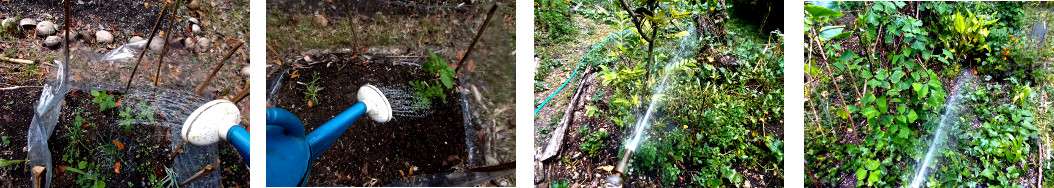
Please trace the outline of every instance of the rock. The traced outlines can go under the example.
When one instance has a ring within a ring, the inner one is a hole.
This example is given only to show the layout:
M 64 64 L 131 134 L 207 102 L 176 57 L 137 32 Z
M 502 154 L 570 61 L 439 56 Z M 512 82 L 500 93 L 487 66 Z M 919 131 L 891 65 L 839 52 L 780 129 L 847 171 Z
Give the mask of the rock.
M 110 32 L 103 30 L 99 30 L 94 35 L 96 40 L 100 43 L 104 44 L 108 44 L 114 42 L 114 37 Z
M 90 30 L 81 30 L 74 36 L 78 36 L 77 38 L 81 40 L 86 43 L 90 43 L 94 41 L 95 37 L 94 34 L 92 34 Z
M 158 51 L 162 50 L 164 39 L 161 37 L 154 37 L 153 40 L 150 41 L 149 48 L 154 51 Z
M 58 47 L 58 46 L 61 42 L 61 38 L 57 36 L 49 36 L 45 38 L 44 42 L 44 46 L 50 48 L 54 49 Z
M 30 29 L 34 28 L 37 24 L 37 23 L 34 19 L 28 18 L 26 18 L 21 20 L 19 25 L 25 29 Z
M 185 47 L 186 47 L 188 51 L 194 51 L 194 50 L 196 47 L 194 40 L 195 39 L 190 38 L 186 38 L 183 43 Z
M 328 22 L 327 18 L 320 14 L 316 14 L 313 19 L 313 21 L 316 27 L 318 27 L 323 28 L 328 26 Z
M 199 24 L 199 22 L 197 18 L 192 17 L 188 19 L 189 22 L 193 24 Z
M 240 74 L 241 72 L 242 76 L 246 77 L 250 77 L 251 73 L 250 66 L 245 66 L 241 69 Z
M 13 18 L 7 18 L 0 22 L 0 26 L 2 26 L 2 28 L 8 28 L 12 26 L 16 23 L 16 20 Z
M 36 34 L 40 37 L 53 35 L 57 31 L 57 27 L 53 22 L 49 21 L 42 21 L 37 24 L 36 30 Z
M 192 10 L 196 10 L 200 9 L 201 4 L 200 0 L 192 0 L 187 6 L 188 8 Z
M 207 38 L 199 38 L 197 42 L 197 47 L 199 51 L 203 51 L 207 50 L 211 47 L 211 43 L 209 39 Z
M 128 42 L 131 43 L 142 41 L 144 40 L 144 38 L 139 36 L 134 36 L 130 38 Z
M 196 24 L 192 24 L 191 27 L 192 32 L 195 34 L 200 34 L 201 30 L 200 26 Z

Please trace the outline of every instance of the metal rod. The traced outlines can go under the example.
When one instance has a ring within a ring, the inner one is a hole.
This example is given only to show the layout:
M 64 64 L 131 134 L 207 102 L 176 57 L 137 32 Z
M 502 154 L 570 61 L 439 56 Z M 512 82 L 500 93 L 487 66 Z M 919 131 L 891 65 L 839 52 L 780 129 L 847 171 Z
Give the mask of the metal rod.
M 145 45 L 143 49 L 139 54 L 134 66 L 133 71 L 129 77 L 125 87 L 124 86 L 124 91 L 127 93 L 130 88 L 130 85 L 138 69 L 140 63 L 145 53 L 149 48 L 149 46 L 156 33 L 161 20 L 163 17 L 169 6 L 169 3 L 166 1 L 161 12 L 156 20 Z
M 462 66 L 466 59 L 468 59 L 469 55 L 472 51 L 473 48 L 477 43 L 479 39 L 484 32 L 488 25 L 489 21 L 494 13 L 496 12 L 498 6 L 499 6 L 496 2 L 495 5 L 491 8 L 480 29 L 475 36 L 470 44 L 470 45 L 466 51 L 466 52 L 459 61 L 459 62 L 454 72 L 456 77 L 458 71 L 462 68 Z
M 199 95 L 201 93 L 205 86 L 207 86 L 220 69 L 225 63 L 244 43 L 240 42 L 239 42 L 235 47 L 231 49 L 229 53 L 225 56 L 206 78 L 202 84 L 198 86 L 195 90 L 195 95 Z
M 170 21 L 167 27 L 169 32 L 169 33 L 164 36 L 164 40 L 162 49 L 157 63 L 157 67 L 154 79 L 154 83 L 155 87 L 160 87 L 160 82 L 161 78 L 160 73 L 162 68 L 162 63 L 168 49 L 168 45 L 170 38 L 175 32 L 173 32 L 173 25 L 178 14 L 179 8 L 183 0 L 176 0 L 176 4 L 174 8 L 173 7 L 173 12 L 170 18 Z

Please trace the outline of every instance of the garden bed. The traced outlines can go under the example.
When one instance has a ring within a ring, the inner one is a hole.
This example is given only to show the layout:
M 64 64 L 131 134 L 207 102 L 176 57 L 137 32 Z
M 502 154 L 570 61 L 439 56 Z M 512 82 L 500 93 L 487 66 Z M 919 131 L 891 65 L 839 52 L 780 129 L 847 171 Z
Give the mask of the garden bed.
M 370 84 L 380 87 L 410 87 L 410 81 L 427 81 L 431 84 L 439 84 L 439 74 L 430 74 L 422 69 L 434 58 L 442 59 L 445 67 L 456 68 L 491 7 L 493 2 L 467 3 L 460 7 L 458 2 L 437 2 L 370 0 L 355 3 L 371 6 L 355 6 L 338 2 L 324 2 L 276 1 L 268 3 L 268 105 L 289 110 L 303 121 L 309 132 L 357 102 L 355 92 L 363 85 Z M 490 166 L 515 161 L 514 87 L 513 8 L 511 3 L 501 5 L 491 19 L 487 28 L 459 71 L 452 88 L 442 88 L 445 102 L 433 98 L 431 109 L 422 117 L 397 117 L 390 123 L 375 123 L 367 117 L 359 118 L 330 149 L 317 160 L 308 186 L 383 186 L 402 180 L 412 174 L 416 175 L 464 172 L 472 168 Z M 309 105 L 305 97 L 316 72 L 320 78 L 315 85 L 323 89 L 317 92 L 318 100 Z M 512 186 L 512 175 L 481 183 L 491 186 Z M 274 89 L 276 79 L 280 88 Z
M 454 171 L 454 167 L 463 168 L 467 159 L 465 131 L 460 98 L 457 93 L 447 92 L 445 102 L 435 101 L 424 117 L 403 117 L 395 116 L 392 121 L 385 123 L 377 123 L 367 117 L 360 117 L 325 153 L 321 155 L 312 168 L 310 186 L 329 186 L 340 185 L 363 186 L 382 186 L 409 175 L 410 169 L 414 169 L 412 174 L 425 174 Z M 375 63 L 359 64 L 360 58 L 319 64 L 290 71 L 296 71 L 288 75 L 299 75 L 284 80 L 279 92 L 270 99 L 272 106 L 282 108 L 296 114 L 304 124 L 308 133 L 358 102 L 356 94 L 360 87 L 368 84 L 380 87 L 406 85 L 409 81 L 433 78 L 420 70 L 408 65 L 393 65 L 385 63 Z M 300 83 L 311 83 L 317 72 L 319 79 L 315 83 L 324 89 L 318 92 L 318 102 L 309 106 L 305 99 L 306 87 Z

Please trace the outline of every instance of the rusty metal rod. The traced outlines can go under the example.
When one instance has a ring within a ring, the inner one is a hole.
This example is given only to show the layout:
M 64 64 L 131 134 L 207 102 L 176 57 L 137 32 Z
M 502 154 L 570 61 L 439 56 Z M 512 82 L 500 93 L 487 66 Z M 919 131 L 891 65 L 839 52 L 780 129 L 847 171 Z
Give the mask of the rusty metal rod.
M 173 32 L 173 25 L 178 14 L 180 5 L 183 0 L 176 0 L 176 4 L 173 8 L 173 12 L 170 18 L 170 22 L 167 26 L 169 33 L 164 36 L 164 40 L 162 49 L 157 63 L 157 67 L 154 79 L 154 83 L 155 87 L 160 87 L 160 82 L 161 78 L 160 74 L 162 67 L 163 69 L 162 63 L 164 58 L 167 53 L 168 49 L 168 45 L 170 38 L 175 32 Z
M 454 72 L 456 77 L 458 71 L 463 67 L 463 63 L 464 63 L 467 58 L 468 60 L 469 55 L 472 51 L 473 48 L 477 43 L 479 39 L 484 32 L 487 27 L 490 20 L 492 16 L 496 11 L 499 5 L 496 2 L 495 5 L 491 8 L 480 29 L 475 36 L 469 46 L 465 53 L 459 61 L 459 62 Z
M 145 45 L 143 49 L 139 54 L 137 59 L 134 63 L 135 65 L 133 71 L 129 77 L 125 87 L 124 88 L 124 92 L 129 92 L 131 82 L 134 80 L 134 76 L 137 71 L 141 61 L 146 52 L 149 48 L 149 46 L 156 33 L 161 20 L 164 16 L 170 4 L 166 1 L 161 12 L 156 20 Z
M 239 42 L 235 47 L 231 49 L 229 53 L 220 61 L 212 71 L 206 78 L 203 83 L 198 86 L 195 90 L 194 94 L 199 95 L 202 91 L 209 83 L 228 59 L 244 44 L 243 42 Z

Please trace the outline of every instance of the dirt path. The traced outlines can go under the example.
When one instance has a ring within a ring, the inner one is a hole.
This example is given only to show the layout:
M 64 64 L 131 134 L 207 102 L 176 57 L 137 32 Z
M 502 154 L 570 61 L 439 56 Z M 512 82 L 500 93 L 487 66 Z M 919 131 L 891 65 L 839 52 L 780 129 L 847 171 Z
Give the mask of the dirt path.
M 536 47 L 537 54 L 551 54 L 548 59 L 544 59 L 535 62 L 536 71 L 545 61 L 558 61 L 562 64 L 552 69 L 554 70 L 542 80 L 549 89 L 534 92 L 535 106 L 531 109 L 536 109 L 538 104 L 545 100 L 571 76 L 578 64 L 586 54 L 591 49 L 611 35 L 615 31 L 602 23 L 579 16 L 574 16 L 578 23 L 585 23 L 577 25 L 579 31 L 584 32 L 588 30 L 592 30 L 591 34 L 569 43 L 565 43 L 550 47 Z M 577 87 L 579 79 L 584 78 L 581 70 L 575 77 L 577 77 L 566 84 L 567 85 L 542 108 L 535 116 L 534 122 L 535 130 L 551 130 L 555 128 L 557 123 L 562 116 L 569 99 Z M 535 131 L 534 140 L 536 149 L 544 145 L 549 136 Z

